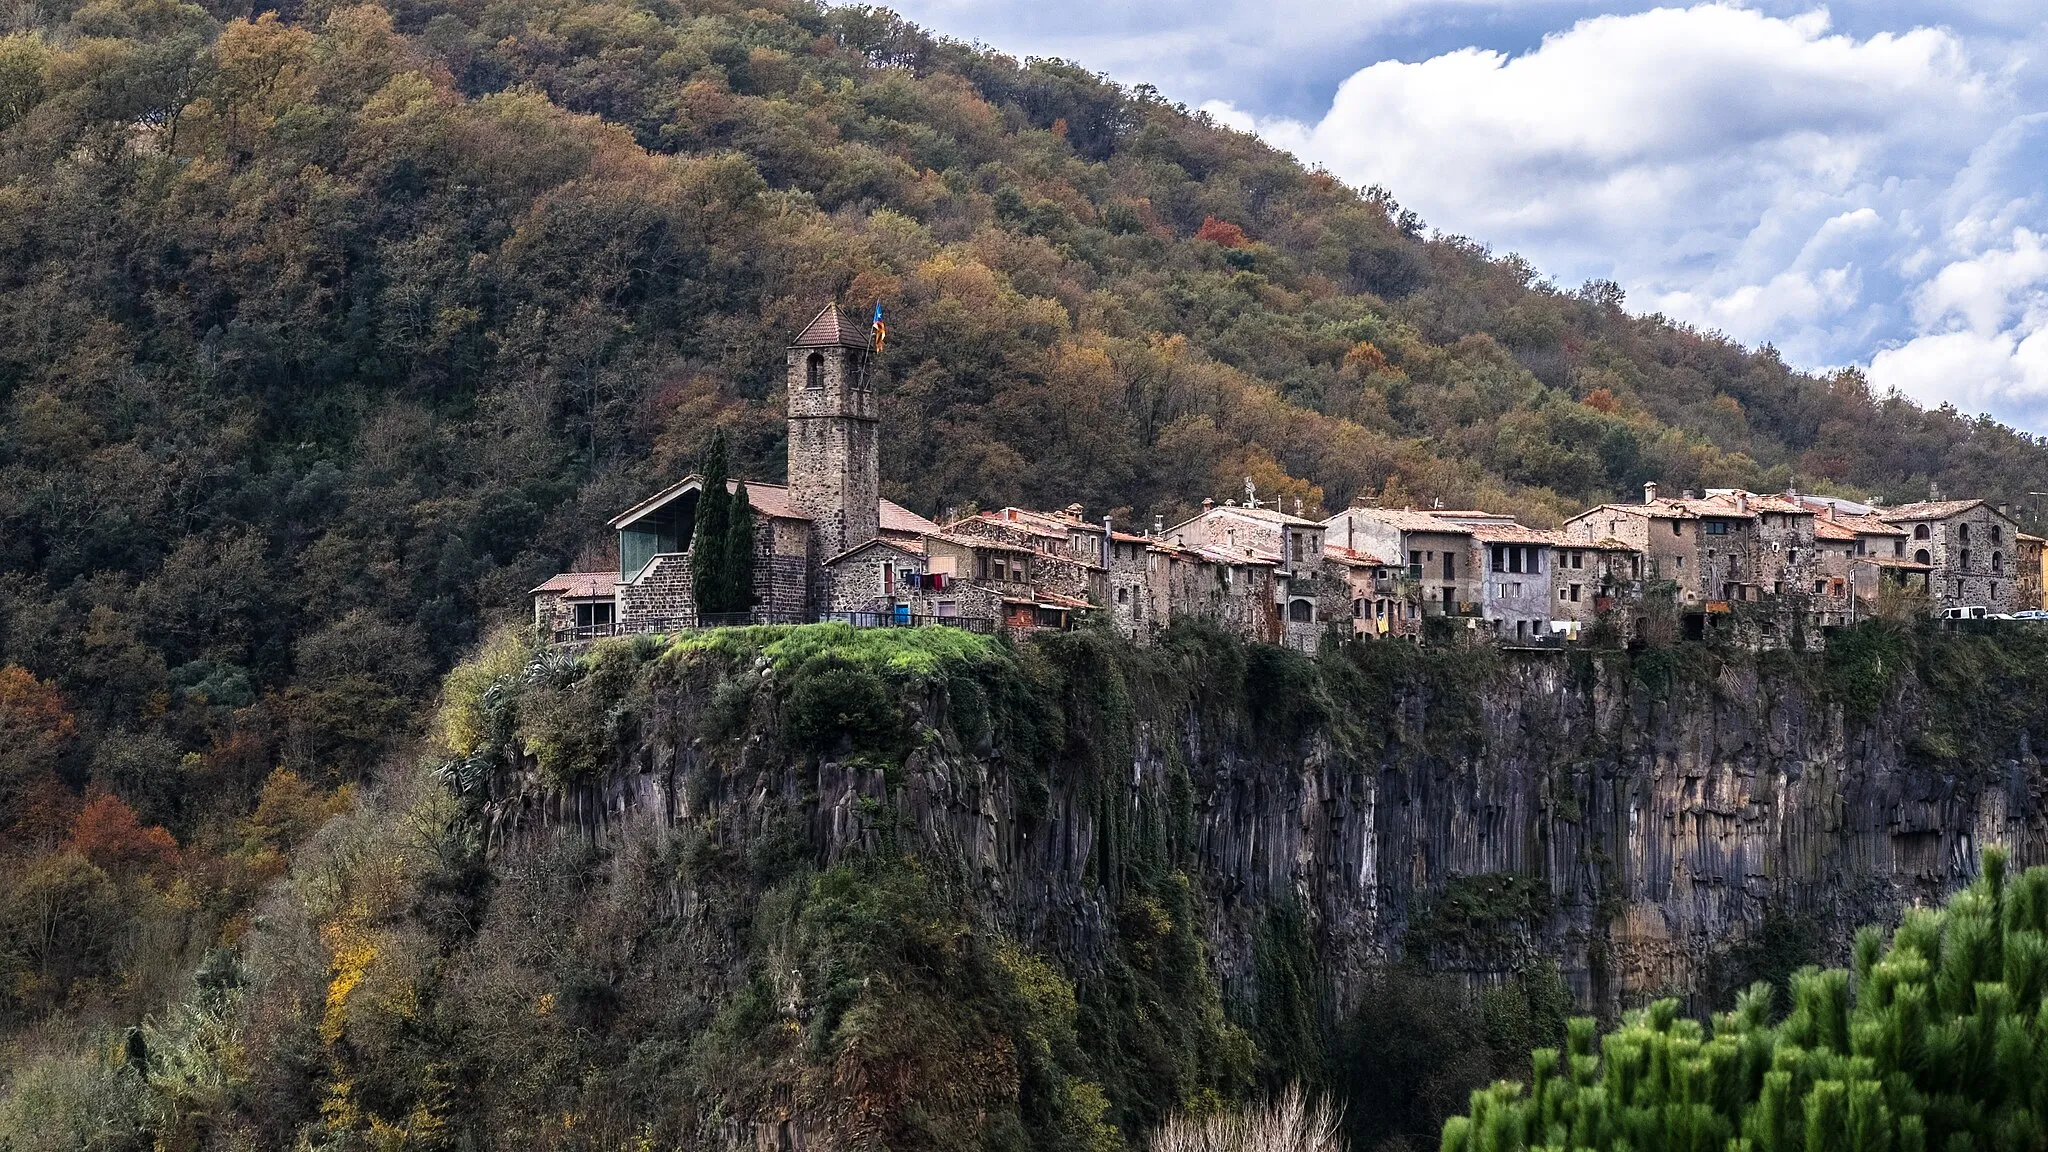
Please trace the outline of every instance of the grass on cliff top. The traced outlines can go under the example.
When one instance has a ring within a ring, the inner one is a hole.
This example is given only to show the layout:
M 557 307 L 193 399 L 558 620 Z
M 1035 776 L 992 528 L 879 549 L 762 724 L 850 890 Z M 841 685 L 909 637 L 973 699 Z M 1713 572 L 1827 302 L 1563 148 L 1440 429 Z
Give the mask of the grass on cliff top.
M 714 629 L 683 634 L 670 641 L 665 659 L 684 660 L 708 654 L 737 664 L 765 656 L 778 673 L 793 670 L 820 656 L 828 656 L 840 663 L 898 678 L 925 683 L 980 664 L 1010 660 L 1010 651 L 1001 639 L 949 627 L 897 628 L 856 628 L 843 622 L 799 625 L 763 625 Z

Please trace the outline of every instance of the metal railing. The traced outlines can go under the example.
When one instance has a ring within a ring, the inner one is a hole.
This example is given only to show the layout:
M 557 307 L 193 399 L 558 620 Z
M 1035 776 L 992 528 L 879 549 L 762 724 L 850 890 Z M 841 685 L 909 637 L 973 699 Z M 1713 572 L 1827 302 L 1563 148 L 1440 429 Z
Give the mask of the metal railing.
M 551 631 L 551 640 L 556 644 L 578 643 L 613 637 L 648 634 L 660 634 L 754 625 L 806 623 L 810 621 L 792 614 L 755 611 L 742 613 L 704 614 L 558 627 Z M 926 615 L 899 615 L 881 612 L 829 613 L 821 621 L 846 623 L 858 628 L 953 627 L 981 634 L 994 634 L 999 628 L 999 622 L 991 618 Z
M 858 628 L 887 628 L 952 627 L 982 634 L 992 634 L 998 630 L 999 622 L 993 618 L 890 613 L 886 612 L 842 612 L 826 614 L 822 619 L 827 622 L 846 623 Z

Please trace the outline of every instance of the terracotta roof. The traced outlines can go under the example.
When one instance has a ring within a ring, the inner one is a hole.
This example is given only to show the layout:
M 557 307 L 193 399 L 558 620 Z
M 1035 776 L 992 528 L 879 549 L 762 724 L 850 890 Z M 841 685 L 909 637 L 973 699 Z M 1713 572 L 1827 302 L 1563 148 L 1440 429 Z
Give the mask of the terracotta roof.
M 741 482 L 745 484 L 750 502 L 757 513 L 775 518 L 806 522 L 813 518 L 792 508 L 788 486 L 736 479 L 728 481 L 728 491 L 736 491 Z M 916 535 L 940 531 L 935 523 L 888 500 L 880 500 L 878 506 L 880 531 Z M 700 476 L 692 474 L 635 505 L 611 520 L 609 527 L 619 529 L 702 482 Z
M 1326 544 L 1324 551 L 1325 557 L 1331 561 L 1353 567 L 1386 567 L 1393 566 L 1375 556 L 1355 549 Z
M 1529 528 L 1522 525 L 1510 522 L 1472 525 L 1471 534 L 1475 540 L 1485 543 L 1506 543 L 1552 545 L 1559 544 L 1562 539 L 1558 534 Z
M 1467 535 L 1471 533 L 1473 525 L 1441 519 L 1436 512 L 1399 509 L 1367 508 L 1355 508 L 1339 515 L 1351 515 L 1374 521 L 1402 531 L 1434 532 Z
M 1817 539 L 1841 541 L 1852 541 L 1857 537 L 1857 532 L 1845 524 L 1830 520 L 1824 516 L 1818 516 L 1815 523 L 1814 534 Z
M 615 595 L 619 577 L 618 571 L 602 572 L 575 572 L 558 574 L 530 591 L 535 595 L 552 592 L 571 599 L 611 597 Z
M 1687 507 L 1683 500 L 1660 499 L 1654 503 L 1644 504 L 1612 503 L 1598 505 L 1570 518 L 1567 522 L 1577 521 L 1605 512 L 1671 519 L 1699 519 L 1699 514 Z
M 878 506 L 880 531 L 912 534 L 920 536 L 942 530 L 938 524 L 889 500 L 881 499 Z M 753 487 L 750 483 L 750 493 Z
M 1207 562 L 1219 564 L 1277 567 L 1280 562 L 1277 555 L 1269 556 L 1255 553 L 1242 549 L 1233 550 L 1202 545 L 1194 545 L 1190 550 Z
M 1858 562 L 1866 562 L 1881 568 L 1892 568 L 1919 571 L 1932 571 L 1932 565 L 1921 563 L 1902 558 L 1867 556 L 1854 558 Z
M 1036 556 L 1041 555 L 1029 546 L 986 537 L 974 536 L 966 536 L 943 530 L 925 533 L 925 536 L 953 544 L 961 547 L 991 549 L 1014 553 L 1028 554 Z
M 913 541 L 878 536 L 841 552 L 822 561 L 823 565 L 830 566 L 865 550 L 875 547 L 889 548 L 915 559 L 923 559 L 925 552 L 922 539 Z
M 845 347 L 865 349 L 870 347 L 871 329 L 859 327 L 845 320 L 834 305 L 827 305 L 812 319 L 792 342 L 791 347 Z
M 1169 533 L 1204 519 L 1224 515 L 1267 523 L 1299 526 L 1319 529 L 1325 527 L 1325 523 L 1291 515 L 1271 508 L 1255 508 L 1230 504 L 1213 506 L 1168 528 Z
M 1576 549 L 1613 552 L 1633 553 L 1639 551 L 1636 547 L 1613 537 L 1605 537 L 1589 543 L 1567 541 L 1560 546 Z
M 1923 501 L 1879 509 L 1877 515 L 1882 519 L 1889 522 L 1942 519 L 1968 511 L 1985 503 L 1981 498 L 1967 500 Z
M 2025 543 L 2042 544 L 2048 544 L 2048 539 L 2024 532 L 2019 532 L 2015 534 L 2018 541 Z

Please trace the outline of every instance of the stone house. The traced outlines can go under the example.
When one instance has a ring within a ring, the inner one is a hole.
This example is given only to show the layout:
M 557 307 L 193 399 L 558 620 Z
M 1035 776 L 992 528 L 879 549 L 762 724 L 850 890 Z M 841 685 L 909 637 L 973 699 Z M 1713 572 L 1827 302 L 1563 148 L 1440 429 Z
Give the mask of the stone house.
M 1642 562 L 1640 553 L 1628 544 L 1613 538 L 1584 542 L 1560 534 L 1554 546 L 1550 586 L 1552 631 L 1578 641 L 1585 629 L 1605 619 L 1613 624 L 1617 641 L 1634 636 L 1634 608 L 1640 597 Z
M 1512 524 L 1512 517 L 1471 511 L 1423 511 L 1354 505 L 1323 522 L 1331 546 L 1356 551 L 1394 562 L 1397 573 L 1394 598 L 1404 601 L 1410 616 L 1441 615 L 1481 618 L 1484 576 L 1473 534 L 1475 526 Z
M 1348 607 L 1352 622 L 1351 635 L 1358 637 L 1414 637 L 1420 634 L 1420 608 L 1399 597 L 1399 567 L 1372 554 L 1331 544 L 1325 544 L 1325 567 L 1341 573 L 1349 599 Z
M 614 628 L 619 574 L 614 571 L 601 572 L 576 572 L 560 574 L 532 590 L 536 625 L 548 633 L 581 637 L 609 634 Z
M 1643 504 L 1601 504 L 1566 520 L 1565 535 L 1590 544 L 1597 541 L 1618 541 L 1641 556 L 1641 578 L 1646 586 L 1668 581 L 1675 587 L 1677 600 L 1683 605 L 1699 605 L 1703 599 L 1700 584 L 1699 515 L 1688 507 L 1689 501 L 1663 499 L 1655 482 L 1645 484 Z
M 1210 562 L 1231 569 L 1270 568 L 1274 630 L 1287 647 L 1314 653 L 1327 621 L 1349 618 L 1349 584 L 1342 573 L 1325 564 L 1325 524 L 1275 509 L 1229 502 L 1221 506 L 1205 501 L 1203 511 L 1164 532 L 1176 546 L 1193 548 Z
M 925 539 L 903 540 L 878 536 L 826 561 L 832 572 L 831 599 L 826 614 L 831 618 L 910 617 L 916 593 L 928 566 Z
M 1551 633 L 1554 562 L 1551 552 L 1559 537 L 1517 524 L 1488 522 L 1472 525 L 1470 531 L 1478 567 L 1483 569 L 1480 593 L 1480 610 L 1483 618 L 1501 642 L 1528 643 L 1542 639 Z
M 788 485 L 749 480 L 729 482 L 732 491 L 744 483 L 755 517 L 754 609 L 748 615 L 753 620 L 797 622 L 816 619 L 833 605 L 834 568 L 860 546 L 878 538 L 909 544 L 938 529 L 936 524 L 879 496 L 879 408 L 867 375 L 870 352 L 866 334 L 828 306 L 819 312 L 787 349 Z M 700 624 L 689 561 L 703 479 L 693 474 L 642 501 L 609 521 L 619 536 L 620 569 L 614 581 L 612 630 L 633 632 Z M 552 622 L 571 610 L 557 585 L 565 585 L 573 574 L 560 575 L 534 590 L 536 619 Z
M 1094 606 L 1087 595 L 1096 581 L 1086 565 L 1070 557 L 1041 552 L 1029 544 L 987 535 L 968 535 L 948 529 L 927 534 L 923 543 L 928 574 L 941 577 L 941 586 L 916 589 L 908 595 L 912 615 L 992 620 L 1015 635 L 1043 629 L 1069 627 L 1076 615 Z
M 1943 608 L 1981 606 L 1997 614 L 2036 606 L 2025 599 L 2034 575 L 2022 572 L 2020 534 L 2016 522 L 2002 510 L 1981 499 L 1921 502 L 1877 509 L 1878 518 L 1906 532 L 1905 553 L 1915 564 L 1927 566 L 1929 591 L 1937 604 Z
M 1815 513 L 1814 542 L 1817 566 L 1810 583 L 1816 621 L 1824 627 L 1846 625 L 1869 614 L 1885 580 L 1901 586 L 1916 567 L 1904 552 L 1908 533 L 1878 518 L 1871 507 L 1839 498 L 1798 496 L 1799 502 Z M 1925 565 L 1916 568 L 1924 574 Z

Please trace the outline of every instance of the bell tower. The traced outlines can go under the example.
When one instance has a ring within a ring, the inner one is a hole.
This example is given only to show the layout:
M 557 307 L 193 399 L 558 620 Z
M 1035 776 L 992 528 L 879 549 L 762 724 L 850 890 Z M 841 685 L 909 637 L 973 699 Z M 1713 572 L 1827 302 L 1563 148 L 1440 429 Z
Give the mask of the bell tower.
M 871 539 L 878 534 L 879 476 L 879 408 L 865 370 L 871 353 L 868 335 L 847 323 L 835 307 L 828 305 L 806 326 L 789 347 L 787 361 L 789 494 L 792 508 L 812 518 L 820 561 Z

